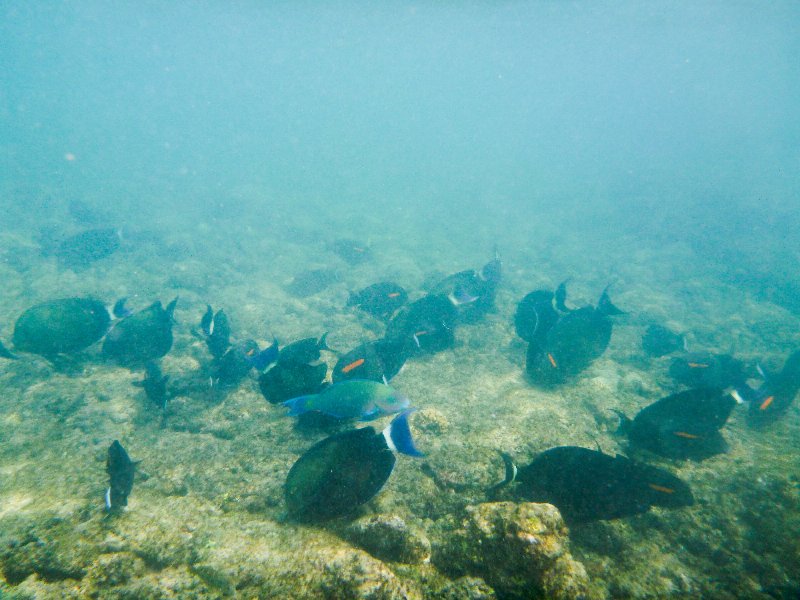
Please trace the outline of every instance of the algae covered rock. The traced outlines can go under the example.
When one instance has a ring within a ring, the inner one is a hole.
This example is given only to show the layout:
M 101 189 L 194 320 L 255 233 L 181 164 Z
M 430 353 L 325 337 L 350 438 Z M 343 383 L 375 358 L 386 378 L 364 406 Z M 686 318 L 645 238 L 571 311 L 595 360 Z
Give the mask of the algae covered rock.
M 439 600 L 495 600 L 496 596 L 494 590 L 485 583 L 482 579 L 475 577 L 465 576 L 450 582 L 433 596 Z
M 343 537 L 352 543 L 363 549 L 373 556 L 383 561 L 413 564 L 424 562 L 430 558 L 431 547 L 427 537 L 408 526 L 404 520 L 398 516 L 388 515 L 374 515 L 357 520 L 348 526 L 342 533 Z
M 568 549 L 567 529 L 557 509 L 549 504 L 498 502 L 468 506 L 463 519 L 445 518 L 436 524 L 441 534 L 433 550 L 433 562 L 441 570 L 456 576 L 472 575 L 481 577 L 504 598 L 579 598 L 588 591 L 588 578 L 582 564 L 572 558 Z

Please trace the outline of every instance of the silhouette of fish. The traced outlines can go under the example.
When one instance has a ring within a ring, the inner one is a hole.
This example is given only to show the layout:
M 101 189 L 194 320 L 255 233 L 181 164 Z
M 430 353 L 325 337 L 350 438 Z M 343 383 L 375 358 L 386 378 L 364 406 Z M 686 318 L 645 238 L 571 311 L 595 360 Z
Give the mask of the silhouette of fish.
M 329 244 L 329 248 L 335 253 L 351 265 L 356 265 L 365 262 L 371 258 L 371 252 L 368 245 L 351 239 L 340 239 L 334 241 Z
M 80 269 L 85 268 L 95 261 L 108 257 L 119 249 L 121 237 L 119 230 L 114 228 L 96 228 L 84 231 L 63 240 L 55 247 L 53 253 L 58 259 L 60 263 L 67 267 Z
M 409 354 L 434 353 L 452 347 L 455 342 L 455 328 L 458 315 L 455 307 L 447 297 L 440 295 L 428 295 L 413 302 L 402 308 L 388 323 L 385 338 L 397 343 L 405 343 L 409 350 Z
M 633 461 L 621 455 L 611 456 L 600 451 L 572 446 L 561 446 L 544 451 L 526 466 L 517 469 L 509 455 L 503 454 L 506 470 L 505 480 L 489 490 L 493 492 L 515 481 L 519 483 L 512 494 L 526 501 L 551 503 L 557 507 L 568 524 L 621 518 L 643 513 L 655 506 L 678 508 L 692 505 L 694 501 L 690 488 L 686 483 L 665 470 Z
M 355 419 L 366 421 L 405 410 L 409 405 L 409 399 L 388 385 L 368 380 L 346 380 L 334 384 L 317 393 L 293 398 L 282 403 L 289 411 L 288 416 L 297 416 L 310 411 L 315 411 L 340 420 Z
M 335 271 L 328 269 L 312 269 L 298 273 L 286 288 L 289 293 L 297 297 L 304 298 L 318 293 L 329 287 L 338 277 Z
M 134 366 L 144 364 L 148 361 L 162 357 L 168 353 L 172 346 L 173 340 L 172 330 L 174 309 L 178 301 L 177 297 L 164 308 L 159 300 L 155 302 L 147 308 L 117 322 L 107 335 L 104 341 L 102 350 L 103 354 L 123 366 Z
M 395 312 L 407 302 L 408 296 L 406 291 L 400 286 L 391 282 L 380 282 L 371 285 L 357 292 L 350 294 L 346 306 L 354 306 L 375 317 L 384 320 L 390 318 Z
M 525 341 L 542 343 L 550 330 L 561 316 L 560 312 L 569 312 L 564 303 L 566 299 L 566 280 L 558 286 L 556 293 L 549 290 L 535 290 L 526 295 L 519 303 L 515 313 L 514 322 L 517 335 Z
M 296 520 L 307 522 L 320 522 L 350 514 L 372 498 L 380 491 L 392 473 L 396 461 L 395 452 L 417 457 L 422 455 L 414 446 L 407 420 L 408 411 L 398 415 L 382 432 L 378 433 L 371 427 L 367 427 L 351 430 L 328 437 L 315 444 L 294 463 L 289 472 L 284 487 L 285 500 L 290 516 Z
M 333 370 L 332 377 L 334 383 L 349 379 L 366 379 L 378 382 L 388 383 L 401 369 L 405 363 L 409 352 L 408 344 L 403 341 L 383 338 L 361 344 L 340 357 Z
M 681 350 L 685 349 L 685 339 L 683 335 L 672 331 L 664 326 L 654 324 L 649 326 L 646 330 L 642 339 L 642 347 L 647 354 L 654 357 L 660 357 Z
M 107 510 L 112 512 L 120 510 L 127 505 L 127 501 L 133 486 L 136 466 L 118 440 L 114 440 L 108 451 L 106 469 L 109 476 L 109 484 L 105 496 L 105 505 Z
M 228 318 L 224 311 L 220 309 L 215 314 L 210 304 L 207 308 L 202 318 L 200 324 L 200 328 L 206 342 L 208 348 L 213 357 L 220 358 L 225 354 L 230 345 L 231 328 Z
M 727 451 L 728 445 L 719 430 L 723 427 L 737 402 L 731 394 L 716 388 L 700 388 L 683 391 L 663 398 L 644 408 L 631 420 L 621 413 L 620 432 L 626 434 L 632 446 L 645 449 L 668 458 L 699 461 Z
M 611 303 L 606 287 L 601 296 L 597 307 L 584 307 L 570 312 L 555 323 L 550 329 L 542 342 L 534 340 L 530 343 L 526 358 L 526 372 L 534 383 L 548 385 L 563 383 L 567 378 L 578 374 L 585 369 L 606 350 L 610 341 L 612 329 L 612 323 L 609 316 L 623 313 Z
M 260 375 L 258 381 L 260 390 L 267 401 L 273 404 L 279 404 L 294 398 L 318 393 L 324 389 L 325 385 L 324 381 L 327 374 L 327 367 L 326 363 L 310 364 L 280 360 L 272 368 Z
M 157 361 L 148 361 L 145 366 L 145 372 L 144 379 L 140 381 L 134 381 L 133 385 L 143 388 L 148 399 L 160 409 L 165 410 L 168 397 L 166 386 L 169 376 L 163 375 Z
M 124 299 L 117 302 L 114 308 L 115 315 L 110 314 L 108 309 L 102 302 L 89 298 L 64 298 L 38 304 L 26 310 L 16 321 L 12 340 L 15 350 L 39 355 L 50 358 L 60 354 L 72 354 L 85 349 L 99 340 L 107 333 L 112 321 L 112 316 L 119 316 L 125 314 Z M 6 358 L 16 358 L 16 356 L 3 346 L 0 355 Z
M 795 351 L 787 359 L 781 372 L 773 375 L 767 373 L 761 369 L 764 378 L 764 382 L 755 393 L 750 403 L 747 415 L 747 421 L 749 425 L 758 427 L 772 422 L 785 414 L 800 390 L 800 351 Z
M 459 321 L 464 322 L 473 322 L 487 313 L 494 305 L 497 289 L 501 280 L 502 270 L 502 263 L 495 249 L 495 258 L 484 266 L 480 271 L 466 270 L 447 276 L 436 284 L 431 291 L 431 294 L 447 297 L 456 308 Z
M 745 383 L 748 376 L 746 368 L 743 362 L 728 354 L 718 354 L 707 352 L 693 353 L 673 358 L 669 368 L 669 375 L 677 382 L 690 387 L 696 388 L 700 387 L 723 388 L 732 387 L 744 389 Z

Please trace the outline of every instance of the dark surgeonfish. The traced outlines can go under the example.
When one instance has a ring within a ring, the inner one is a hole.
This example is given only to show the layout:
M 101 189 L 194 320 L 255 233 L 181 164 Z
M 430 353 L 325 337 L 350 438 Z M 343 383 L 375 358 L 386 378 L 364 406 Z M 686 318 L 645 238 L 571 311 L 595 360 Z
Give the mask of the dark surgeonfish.
M 717 388 L 699 388 L 684 391 L 665 397 L 642 409 L 632 420 L 619 413 L 622 420 L 619 431 L 627 435 L 631 446 L 645 449 L 668 458 L 699 461 L 727 451 L 728 445 L 719 430 L 724 426 L 737 402 L 733 395 Z
M 277 360 L 279 354 L 278 341 L 274 340 L 272 345 L 260 351 L 258 344 L 255 340 L 249 339 L 231 345 L 221 357 L 215 359 L 212 366 L 213 372 L 210 385 L 229 389 L 237 386 L 253 370 L 262 371 Z
M 107 510 L 112 512 L 120 510 L 127 505 L 127 501 L 133 487 L 136 465 L 130 458 L 128 454 L 118 440 L 114 440 L 108 451 L 106 469 L 109 476 L 109 485 L 105 494 L 105 505 Z
M 554 324 L 541 342 L 532 341 L 529 346 L 526 359 L 526 372 L 534 383 L 548 385 L 563 383 L 568 377 L 579 374 L 604 353 L 609 344 L 612 331 L 612 322 L 609 317 L 623 313 L 612 304 L 606 289 L 601 295 L 596 308 L 589 306 L 571 311 Z
M 526 501 L 551 503 L 557 507 L 568 524 L 622 518 L 646 512 L 653 506 L 676 508 L 693 505 L 694 499 L 688 484 L 665 470 L 631 460 L 621 455 L 611 456 L 600 451 L 571 446 L 561 446 L 544 451 L 527 466 L 517 468 L 509 456 L 503 453 L 506 470 L 505 480 L 490 490 L 492 492 L 514 481 L 519 482 L 513 494 Z
M 495 249 L 495 257 L 479 271 L 467 270 L 456 273 L 446 277 L 437 283 L 431 290 L 431 294 L 445 296 L 456 307 L 458 320 L 462 322 L 473 322 L 487 313 L 494 305 L 496 294 L 502 275 L 502 263 Z
M 328 366 L 324 363 L 312 364 L 293 362 L 284 362 L 279 360 L 272 368 L 260 375 L 258 381 L 260 390 L 266 400 L 272 404 L 279 404 L 293 398 L 319 393 L 324 389 Z
M 210 353 L 214 358 L 221 358 L 229 348 L 231 332 L 230 324 L 227 316 L 221 308 L 215 313 L 210 305 L 207 305 L 207 309 L 202 318 L 200 324 L 200 328 L 205 340 Z
M 63 265 L 72 268 L 86 268 L 93 262 L 108 257 L 119 249 L 121 237 L 120 230 L 113 228 L 97 228 L 87 230 L 62 240 L 55 248 L 53 253 Z
M 89 298 L 64 298 L 38 304 L 26 310 L 16 321 L 12 338 L 14 349 L 51 358 L 61 354 L 72 354 L 85 349 L 99 340 L 106 334 L 114 318 L 128 314 L 123 299 L 116 303 L 112 312 L 100 301 Z M 7 358 L 17 358 L 14 354 L 0 344 L 0 356 Z
M 458 316 L 456 308 L 446 296 L 440 295 L 427 295 L 403 307 L 388 323 L 385 338 L 394 342 L 406 344 L 410 354 L 433 353 L 452 347 L 455 343 L 455 327 Z
M 752 426 L 760 426 L 771 422 L 785 414 L 800 390 L 800 351 L 795 351 L 787 359 L 781 372 L 776 374 L 769 374 L 760 369 L 765 381 L 755 392 L 750 402 L 746 421 Z
M 661 325 L 654 324 L 647 327 L 642 339 L 642 346 L 644 351 L 649 355 L 655 357 L 661 357 L 686 348 L 684 335 L 675 332 Z
M 319 338 L 305 338 L 291 343 L 281 348 L 277 359 L 282 362 L 292 362 L 308 364 L 321 360 L 321 350 L 332 351 L 327 345 L 327 337 L 328 333 L 326 332 Z
M 289 293 L 297 297 L 304 298 L 318 293 L 324 290 L 337 280 L 338 276 L 335 271 L 327 269 L 312 269 L 298 273 L 286 288 Z
M 143 388 L 146 396 L 154 405 L 165 411 L 168 398 L 168 394 L 166 386 L 169 376 L 163 375 L 157 361 L 148 361 L 145 365 L 145 372 L 143 380 L 133 382 L 134 386 Z
M 306 395 L 290 399 L 282 403 L 289 411 L 288 416 L 297 416 L 312 411 L 319 412 L 327 416 L 342 420 L 356 419 L 366 421 L 405 410 L 409 407 L 409 399 L 400 392 L 385 384 L 369 380 L 345 380 L 327 387 L 317 394 Z
M 733 387 L 737 389 L 745 389 L 748 374 L 744 363 L 728 354 L 716 354 L 708 352 L 693 353 L 673 358 L 669 368 L 669 375 L 677 382 L 690 387 L 709 387 L 722 388 Z
M 548 290 L 536 290 L 526 295 L 519 303 L 516 310 L 514 319 L 515 329 L 518 336 L 527 342 L 542 342 L 550 330 L 555 324 L 563 313 L 569 312 L 565 305 L 566 295 L 566 280 L 558 286 L 555 292 Z
M 143 364 L 166 355 L 172 347 L 173 339 L 172 331 L 174 310 L 178 300 L 177 297 L 164 308 L 159 300 L 155 302 L 147 308 L 117 322 L 106 336 L 102 350 L 103 354 L 123 366 L 134 366 Z
M 382 488 L 392 473 L 396 461 L 395 452 L 417 457 L 423 456 L 414 446 L 407 419 L 409 410 L 396 416 L 389 426 L 378 434 L 372 427 L 360 428 L 333 435 L 318 442 L 302 455 L 290 469 L 284 487 L 284 494 L 289 514 L 296 520 L 306 522 L 320 522 L 350 514 L 375 496 Z
M 346 306 L 353 306 L 381 320 L 387 320 L 401 307 L 408 301 L 408 294 L 404 288 L 392 282 L 380 282 L 371 285 L 357 292 L 350 293 Z
M 364 379 L 387 383 L 402 369 L 408 357 L 409 351 L 408 344 L 402 340 L 381 338 L 377 340 L 363 343 L 341 356 L 334 367 L 331 378 L 334 383 L 350 379 Z
M 329 248 L 335 253 L 351 265 L 361 264 L 371 258 L 371 252 L 368 245 L 351 239 L 339 239 L 329 243 Z

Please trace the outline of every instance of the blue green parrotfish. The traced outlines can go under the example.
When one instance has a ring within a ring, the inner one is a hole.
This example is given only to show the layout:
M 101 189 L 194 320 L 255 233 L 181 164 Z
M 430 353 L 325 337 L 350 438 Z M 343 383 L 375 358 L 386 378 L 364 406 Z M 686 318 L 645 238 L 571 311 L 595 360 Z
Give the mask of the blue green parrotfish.
M 302 396 L 281 403 L 289 409 L 289 416 L 297 416 L 313 410 L 335 418 L 344 420 L 355 419 L 366 421 L 385 415 L 397 413 L 409 407 L 409 399 L 390 386 L 375 381 L 354 379 L 338 382 L 324 389 L 320 393 Z

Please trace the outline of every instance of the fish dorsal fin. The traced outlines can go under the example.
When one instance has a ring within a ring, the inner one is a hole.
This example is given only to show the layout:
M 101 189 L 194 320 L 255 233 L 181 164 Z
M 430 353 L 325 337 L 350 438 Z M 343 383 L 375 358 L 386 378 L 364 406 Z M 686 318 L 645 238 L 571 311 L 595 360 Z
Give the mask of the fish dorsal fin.
M 615 306 L 611 301 L 608 291 L 611 285 L 609 283 L 604 289 L 598 301 L 596 311 L 605 316 L 618 315 L 625 314 L 625 312 Z
M 573 310 L 565 306 L 565 302 L 567 297 L 567 290 L 566 285 L 572 279 L 569 277 L 562 281 L 557 287 L 554 293 L 555 305 L 556 309 L 561 312 L 570 312 Z
M 168 316 L 170 320 L 174 320 L 174 312 L 178 301 L 180 296 L 177 296 L 166 306 L 165 311 Z

